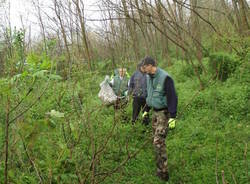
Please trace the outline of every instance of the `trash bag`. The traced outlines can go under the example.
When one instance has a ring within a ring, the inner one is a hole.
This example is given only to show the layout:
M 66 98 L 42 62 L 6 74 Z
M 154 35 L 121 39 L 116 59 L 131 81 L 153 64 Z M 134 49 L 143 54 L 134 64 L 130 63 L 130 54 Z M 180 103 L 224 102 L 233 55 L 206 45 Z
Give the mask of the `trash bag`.
M 110 105 L 115 103 L 117 99 L 117 97 L 113 90 L 109 84 L 109 76 L 107 75 L 104 80 L 100 84 L 100 88 L 101 88 L 98 94 L 99 99 L 100 98 L 104 105 Z

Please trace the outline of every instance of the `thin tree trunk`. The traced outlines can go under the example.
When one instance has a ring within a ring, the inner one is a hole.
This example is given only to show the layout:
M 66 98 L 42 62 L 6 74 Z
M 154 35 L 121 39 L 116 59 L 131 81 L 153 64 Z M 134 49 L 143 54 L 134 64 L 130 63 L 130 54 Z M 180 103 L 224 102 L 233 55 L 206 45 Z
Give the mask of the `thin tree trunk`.
M 194 42 L 196 49 L 196 56 L 198 61 L 204 72 L 206 72 L 205 68 L 202 63 L 202 60 L 203 56 L 201 44 L 197 44 L 200 43 L 201 43 L 202 38 L 201 31 L 200 23 L 198 17 L 194 12 L 195 10 L 197 13 L 197 0 L 192 0 L 190 1 L 193 11 L 191 12 L 192 28 L 192 32 L 196 41 L 194 41 Z
M 109 39 L 109 37 L 107 34 L 107 39 L 110 50 L 111 48 L 112 63 L 114 68 L 116 67 L 116 63 L 115 60 L 116 56 L 114 47 L 114 45 L 117 49 L 118 47 L 116 43 L 116 35 L 115 37 L 116 33 L 114 23 L 112 19 L 111 12 L 112 11 L 108 11 L 108 15 L 110 20 L 110 25 L 112 36 L 112 37 L 113 38 Z M 113 40 L 113 46 L 112 43 L 111 39 L 114 39 Z
M 241 18 L 242 22 L 243 34 L 247 36 L 250 35 L 250 28 L 247 17 L 247 13 L 249 13 L 246 11 L 250 11 L 245 5 L 244 1 L 242 0 L 238 0 L 240 13 Z
M 66 34 L 63 23 L 62 19 L 59 5 L 57 0 L 54 0 L 54 9 L 57 17 L 59 21 L 61 30 L 63 37 L 64 43 L 66 50 L 66 55 L 69 69 L 68 70 L 68 76 L 66 77 L 70 78 L 71 74 L 71 57 L 69 48 Z
M 84 19 L 84 12 L 81 11 L 79 3 L 79 0 L 74 0 L 75 6 L 76 4 L 77 13 L 79 18 L 81 29 L 82 37 L 82 41 L 86 51 L 86 54 L 88 62 L 88 66 L 89 70 L 92 70 L 92 65 L 91 60 L 90 49 L 87 39 L 85 24 Z
M 184 18 L 183 7 L 179 4 L 177 4 L 178 10 L 179 21 L 182 28 L 184 28 Z M 181 43 L 180 43 L 183 47 L 184 43 L 183 44 L 185 37 L 185 34 L 186 36 L 185 32 L 182 32 L 182 31 L 178 29 L 178 33 L 181 38 Z M 183 49 L 182 52 L 182 59 L 184 59 L 186 54 L 185 55 L 185 51 Z M 173 2 L 176 3 L 176 1 Z M 181 1 L 182 3 L 182 0 Z
M 221 3 L 226 12 L 226 15 L 229 21 L 238 32 L 239 32 L 238 28 L 239 29 L 236 23 L 235 22 L 235 21 L 229 9 L 227 4 L 226 4 L 225 0 L 221 0 Z
M 154 38 L 155 38 L 155 35 L 154 35 L 152 26 L 150 24 L 146 26 L 146 30 L 148 35 L 149 35 L 149 41 L 151 46 L 151 50 L 153 49 L 155 56 L 157 51 L 156 44 L 157 46 L 157 44 Z M 147 4 L 148 3 L 144 1 L 146 0 L 143 0 L 141 1 L 144 12 L 144 14 L 152 14 L 149 11 L 149 9 Z M 147 17 L 146 21 L 150 22 L 151 20 L 148 16 Z M 152 50 L 151 53 L 149 54 L 152 54 Z
M 41 8 L 40 5 L 39 0 L 35 0 L 38 2 L 36 4 L 34 0 L 32 0 L 32 4 L 36 7 L 37 11 L 37 14 L 39 21 L 42 33 L 44 43 L 44 47 L 46 54 L 47 55 L 48 55 L 47 44 L 45 30 L 44 24 L 42 18 L 41 12 Z
M 239 11 L 238 7 L 237 2 L 236 0 L 232 0 L 234 11 L 236 15 L 238 26 L 239 33 L 242 35 L 242 30 L 241 27 L 242 29 L 242 24 Z
M 130 5 L 132 18 L 133 22 L 133 27 L 131 24 L 132 35 L 133 33 L 132 37 L 133 35 L 134 46 L 136 50 L 136 60 L 138 61 L 140 58 L 140 52 L 138 44 L 139 42 L 137 31 L 136 21 L 135 21 L 136 19 L 134 10 L 132 0 L 130 0 Z
M 75 14 L 75 18 L 76 30 L 76 41 L 78 53 L 78 56 L 81 56 L 81 51 L 82 53 L 81 46 L 80 41 L 81 43 L 80 38 L 80 32 L 79 19 L 77 14 Z M 77 9 L 75 6 L 75 11 L 77 11 Z
M 161 27 L 162 31 L 163 29 L 164 34 L 159 33 L 161 34 L 162 53 L 162 58 L 166 58 L 168 62 L 168 66 L 172 65 L 171 64 L 171 60 L 168 54 L 168 39 L 163 35 L 167 35 L 167 32 L 166 27 L 164 22 L 165 18 L 165 16 L 163 14 L 162 9 L 162 5 L 161 0 L 155 0 L 156 7 L 157 9 L 157 13 L 160 21 Z
M 126 18 L 125 23 L 126 23 L 126 27 L 132 40 L 133 50 L 135 54 L 136 59 L 139 59 L 139 56 L 137 44 L 136 35 L 135 35 L 136 33 L 131 24 L 131 20 L 130 20 L 131 18 L 129 14 L 126 0 L 121 0 L 123 6 L 123 10 Z
M 138 13 L 140 18 L 139 21 L 140 19 L 139 23 L 140 22 L 141 31 L 143 36 L 146 47 L 146 54 L 149 55 L 150 51 L 149 43 L 149 39 L 150 39 L 148 34 L 146 33 L 148 33 L 146 29 L 147 29 L 143 22 L 145 22 L 144 17 L 141 12 L 138 0 L 135 0 L 135 3 L 137 10 Z

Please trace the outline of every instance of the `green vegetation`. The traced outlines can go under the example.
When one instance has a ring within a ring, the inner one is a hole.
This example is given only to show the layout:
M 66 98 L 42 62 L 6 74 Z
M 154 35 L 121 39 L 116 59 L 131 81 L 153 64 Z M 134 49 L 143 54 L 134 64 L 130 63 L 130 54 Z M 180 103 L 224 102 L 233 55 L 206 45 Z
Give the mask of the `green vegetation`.
M 30 4 L 38 18 L 35 22 L 41 30 L 36 40 L 32 36 L 34 29 L 28 21 L 30 12 L 17 18 L 22 22 L 23 29 L 12 28 L 10 1 L 1 1 L 0 34 L 0 184 L 91 184 L 164 184 L 156 175 L 155 155 L 152 143 L 152 131 L 151 124 L 146 127 L 141 124 L 141 118 L 133 127 L 131 122 L 132 110 L 132 98 L 125 109 L 114 110 L 113 106 L 104 106 L 98 96 L 100 85 L 106 75 L 111 75 L 117 67 L 126 67 L 130 75 L 135 71 L 137 63 L 146 55 L 152 56 L 160 67 L 166 70 L 173 77 L 178 95 L 178 114 L 176 128 L 168 132 L 166 140 L 170 178 L 169 184 L 250 184 L 250 110 L 250 37 L 249 6 L 246 0 L 235 1 L 188 1 L 180 0 L 176 1 L 104 0 L 98 1 L 89 6 L 79 0 L 54 0 L 47 3 L 35 0 Z M 102 14 L 100 19 L 89 18 L 88 12 Z M 89 23 L 98 21 L 101 26 L 93 30 Z
M 63 81 L 60 76 L 56 75 L 53 67 L 48 71 L 43 64 L 48 61 L 53 65 L 51 60 L 47 60 L 32 53 L 27 56 L 27 65 L 23 74 L 9 78 L 2 78 L 0 82 L 1 94 L 1 122 L 4 122 L 6 113 L 7 95 L 11 99 L 10 104 L 13 109 L 22 98 L 22 103 L 10 115 L 10 121 L 39 98 L 38 102 L 25 113 L 10 124 L 10 141 L 9 178 L 11 183 L 38 183 L 40 174 L 42 180 L 46 183 L 77 183 L 79 179 L 76 172 L 80 172 L 82 177 L 87 175 L 87 181 L 91 181 L 92 172 L 91 163 L 95 150 L 102 150 L 96 155 L 95 166 L 95 172 L 100 174 L 95 177 L 96 181 L 102 180 L 102 175 L 119 167 L 102 182 L 104 183 L 162 183 L 155 175 L 155 169 L 154 152 L 151 143 L 151 127 L 143 127 L 139 122 L 133 127 L 128 120 L 124 120 L 122 112 L 115 112 L 112 107 L 103 107 L 97 96 L 99 89 L 99 84 L 107 73 L 91 72 L 84 70 L 75 71 L 71 80 Z M 230 183 L 247 183 L 249 179 L 249 144 L 250 124 L 249 107 L 250 91 L 248 83 L 249 75 L 249 66 L 236 65 L 226 81 L 215 80 L 211 74 L 201 74 L 201 78 L 206 84 L 206 88 L 199 92 L 199 83 L 194 74 L 187 66 L 181 64 L 181 61 L 177 61 L 170 67 L 164 67 L 172 76 L 176 82 L 176 87 L 179 98 L 179 115 L 177 128 L 169 132 L 166 142 L 169 161 L 170 183 L 216 183 L 216 175 L 221 181 L 221 172 L 224 171 L 225 179 Z M 131 101 L 124 114 L 129 119 L 131 115 Z M 141 149 L 139 153 L 132 157 L 120 167 L 121 163 L 139 149 Z M 3 182 L 4 162 L 1 162 L 0 179 Z M 1 124 L 0 135 L 4 141 L 4 124 Z M 204 64 L 209 72 L 209 60 L 204 58 Z M 64 115 L 51 114 L 51 109 Z M 1 149 L 3 154 L 4 149 L 3 141 L 1 141 Z M 141 148 L 145 141 L 148 142 Z

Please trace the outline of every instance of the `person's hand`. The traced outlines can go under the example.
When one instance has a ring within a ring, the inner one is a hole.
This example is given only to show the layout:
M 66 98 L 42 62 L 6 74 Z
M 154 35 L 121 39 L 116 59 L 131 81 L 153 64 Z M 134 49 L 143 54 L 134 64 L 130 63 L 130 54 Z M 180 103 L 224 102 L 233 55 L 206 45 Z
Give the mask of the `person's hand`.
M 148 112 L 145 111 L 142 115 L 142 118 L 145 118 L 143 117 L 147 116 Z
M 168 122 L 169 126 L 170 129 L 174 129 L 175 128 L 176 120 L 174 118 L 170 118 Z

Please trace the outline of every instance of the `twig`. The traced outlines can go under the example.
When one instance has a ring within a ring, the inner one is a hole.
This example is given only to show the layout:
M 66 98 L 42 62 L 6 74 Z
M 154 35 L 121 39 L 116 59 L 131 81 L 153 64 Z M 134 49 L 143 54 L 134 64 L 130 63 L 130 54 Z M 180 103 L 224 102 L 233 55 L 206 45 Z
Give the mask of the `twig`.
M 39 101 L 44 94 L 48 88 L 50 80 L 50 77 L 47 82 L 46 86 L 39 96 L 38 96 L 36 100 L 34 100 L 34 102 L 29 105 L 28 108 L 27 108 L 24 110 L 19 114 L 11 120 L 10 120 L 9 124 L 10 124 L 12 123 L 28 111 Z M 52 66 L 51 68 L 50 75 L 52 71 Z
M 135 158 L 136 155 L 143 149 L 146 144 L 148 144 L 149 141 L 151 141 L 151 136 L 150 139 L 146 140 L 138 150 L 137 150 L 132 154 L 131 154 L 117 166 L 117 167 L 110 171 L 109 172 L 105 172 L 96 174 L 96 176 L 100 175 L 104 175 L 103 178 L 100 179 L 97 183 L 97 184 L 102 182 L 109 176 L 110 176 L 116 172 L 130 160 L 133 158 Z
M 24 97 L 17 103 L 17 105 L 10 110 L 10 113 L 14 111 L 25 99 L 28 95 L 29 97 L 29 95 L 33 90 L 34 83 L 33 82 L 32 87 L 30 87 L 28 91 Z
M 24 139 L 20 131 L 18 131 L 18 133 L 21 139 L 23 146 L 24 150 L 29 161 L 31 165 L 34 169 L 39 180 L 39 183 L 43 183 L 43 181 L 42 177 L 39 172 L 39 171 L 36 166 L 35 163 L 31 158 L 28 152 L 27 147 L 25 143 Z

